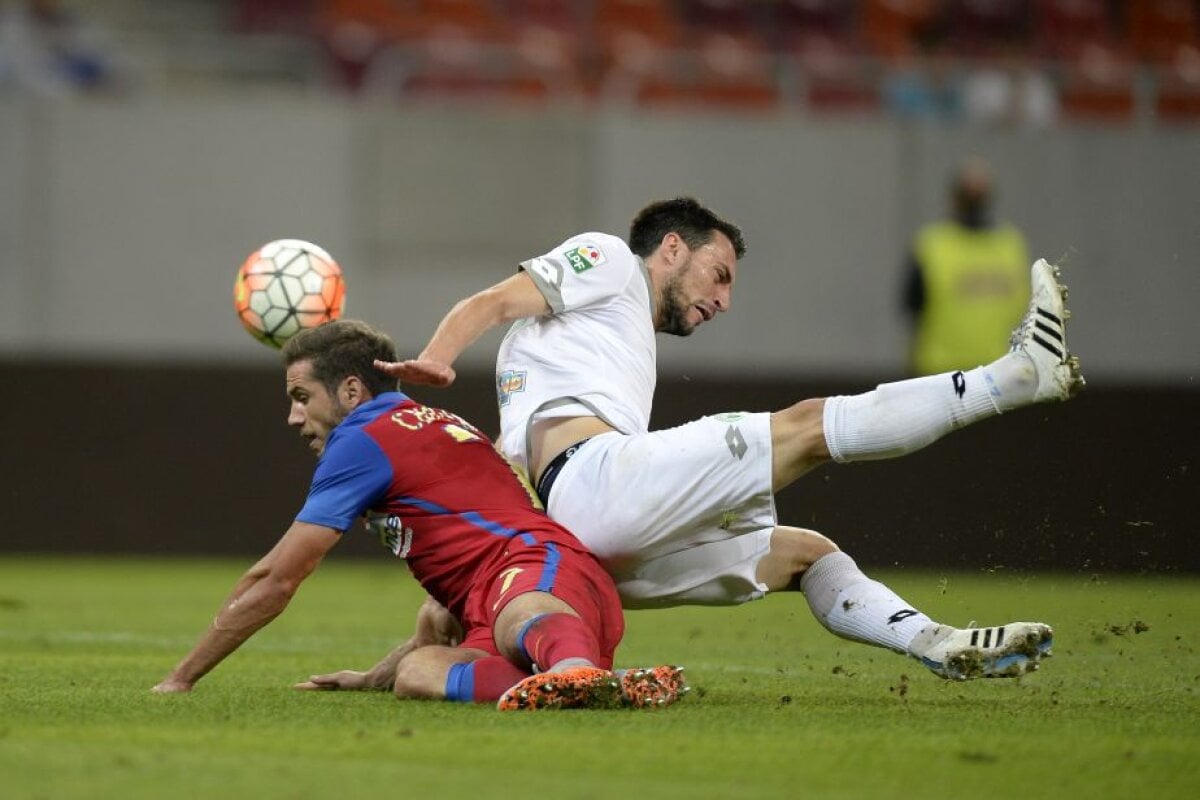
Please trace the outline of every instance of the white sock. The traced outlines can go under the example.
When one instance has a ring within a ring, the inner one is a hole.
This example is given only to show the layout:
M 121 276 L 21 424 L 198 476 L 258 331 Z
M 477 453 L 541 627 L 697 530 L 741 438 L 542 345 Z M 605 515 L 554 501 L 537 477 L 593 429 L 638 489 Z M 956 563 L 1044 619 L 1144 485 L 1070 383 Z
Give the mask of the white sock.
M 827 629 L 841 637 L 906 653 L 914 638 L 924 629 L 935 624 L 928 616 L 916 610 L 884 585 L 869 578 L 860 571 L 851 557 L 839 551 L 825 555 L 812 564 L 802 577 L 800 585 L 814 615 Z
M 879 385 L 875 390 L 857 395 L 826 398 L 823 421 L 826 443 L 834 460 L 841 463 L 892 458 L 908 454 L 923 448 L 950 432 L 975 422 L 1030 403 L 1036 388 L 1036 376 L 1032 360 L 1024 353 L 1009 353 L 989 365 L 964 372 L 946 373 Z

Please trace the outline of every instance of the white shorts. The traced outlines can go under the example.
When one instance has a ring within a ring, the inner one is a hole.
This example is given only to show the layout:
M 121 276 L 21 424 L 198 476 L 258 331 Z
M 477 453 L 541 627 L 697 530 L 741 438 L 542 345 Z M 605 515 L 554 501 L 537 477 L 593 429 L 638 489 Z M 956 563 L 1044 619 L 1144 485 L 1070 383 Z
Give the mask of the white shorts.
M 756 580 L 756 565 L 767 552 L 777 519 L 771 483 L 772 458 L 769 413 L 733 413 L 706 417 L 675 428 L 634 435 L 607 433 L 592 438 L 564 465 L 550 491 L 547 513 L 574 533 L 603 562 L 616 581 L 625 608 L 641 608 L 688 604 L 736 604 L 762 597 L 767 587 Z

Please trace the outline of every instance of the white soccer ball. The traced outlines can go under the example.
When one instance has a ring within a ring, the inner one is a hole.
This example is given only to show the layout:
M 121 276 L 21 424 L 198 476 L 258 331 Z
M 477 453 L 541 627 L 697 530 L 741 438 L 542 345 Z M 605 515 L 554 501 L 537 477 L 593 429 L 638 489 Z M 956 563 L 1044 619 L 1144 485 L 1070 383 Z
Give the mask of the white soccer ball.
M 292 239 L 281 239 L 267 243 L 250 254 L 238 270 L 234 287 L 234 306 L 241 323 L 253 337 L 273 347 L 280 348 L 286 340 L 300 331 L 340 317 L 343 313 L 345 292 L 344 276 L 339 265 L 324 249 L 307 241 Z

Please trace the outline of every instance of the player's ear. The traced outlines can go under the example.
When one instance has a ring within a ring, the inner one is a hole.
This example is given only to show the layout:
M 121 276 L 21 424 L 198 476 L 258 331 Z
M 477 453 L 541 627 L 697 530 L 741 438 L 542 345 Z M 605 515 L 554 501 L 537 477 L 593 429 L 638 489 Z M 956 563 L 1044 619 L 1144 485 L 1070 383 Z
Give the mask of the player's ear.
M 345 408 L 353 409 L 370 399 L 370 394 L 362 380 L 358 376 L 352 375 L 344 379 L 338 388 L 338 399 Z
M 664 260 L 667 264 L 673 266 L 683 253 L 684 243 L 681 237 L 676 232 L 669 232 L 664 236 L 660 246 L 660 250 Z

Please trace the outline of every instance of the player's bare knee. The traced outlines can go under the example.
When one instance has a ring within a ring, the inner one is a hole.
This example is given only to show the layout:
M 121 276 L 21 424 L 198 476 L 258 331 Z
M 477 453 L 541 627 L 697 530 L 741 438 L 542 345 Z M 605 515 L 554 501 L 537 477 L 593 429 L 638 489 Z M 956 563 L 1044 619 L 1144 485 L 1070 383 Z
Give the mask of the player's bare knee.
M 563 613 L 578 616 L 577 612 L 562 600 L 548 593 L 535 591 L 525 593 L 511 600 L 499 613 L 493 626 L 494 640 L 501 654 L 515 663 L 525 658 L 518 637 L 526 624 L 534 618 L 548 614 Z
M 772 536 L 772 550 L 779 543 L 783 553 L 796 572 L 803 572 L 818 559 L 839 549 L 833 541 L 816 530 L 779 526 Z
M 785 590 L 798 590 L 800 579 L 810 566 L 822 557 L 839 549 L 833 541 L 817 531 L 779 525 L 772 534 L 769 553 L 759 564 L 758 579 L 772 591 Z
M 430 648 L 426 650 L 417 650 L 402 659 L 397 666 L 393 689 L 394 695 L 399 699 L 434 699 L 441 698 L 445 692 L 446 666 L 443 659 L 439 658 L 432 651 L 439 648 Z

